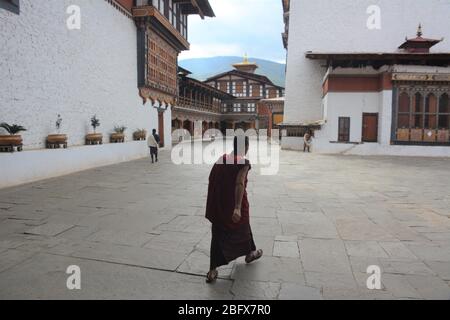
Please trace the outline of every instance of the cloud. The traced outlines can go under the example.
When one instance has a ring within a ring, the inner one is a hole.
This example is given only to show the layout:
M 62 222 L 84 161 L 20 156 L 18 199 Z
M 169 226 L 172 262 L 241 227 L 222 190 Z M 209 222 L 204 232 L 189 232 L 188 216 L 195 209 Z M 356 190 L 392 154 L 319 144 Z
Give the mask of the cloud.
M 216 14 L 216 18 L 201 19 L 197 16 L 189 16 L 189 41 L 191 45 L 191 52 L 184 52 L 179 59 L 216 56 L 235 55 L 241 56 L 246 52 L 249 56 L 278 61 L 283 61 L 285 57 L 285 52 L 282 45 L 281 34 L 284 30 L 281 0 L 209 0 Z
M 198 44 L 192 43 L 189 51 L 185 51 L 180 55 L 179 59 L 182 60 L 201 57 L 228 56 L 241 56 L 244 49 L 238 44 L 226 44 L 216 43 Z

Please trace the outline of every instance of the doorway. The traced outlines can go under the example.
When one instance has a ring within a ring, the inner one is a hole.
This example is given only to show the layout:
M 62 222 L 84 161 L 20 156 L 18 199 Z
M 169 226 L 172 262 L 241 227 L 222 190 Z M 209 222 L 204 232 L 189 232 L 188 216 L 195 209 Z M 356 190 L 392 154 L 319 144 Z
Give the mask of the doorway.
M 378 142 L 378 113 L 363 113 L 362 142 Z

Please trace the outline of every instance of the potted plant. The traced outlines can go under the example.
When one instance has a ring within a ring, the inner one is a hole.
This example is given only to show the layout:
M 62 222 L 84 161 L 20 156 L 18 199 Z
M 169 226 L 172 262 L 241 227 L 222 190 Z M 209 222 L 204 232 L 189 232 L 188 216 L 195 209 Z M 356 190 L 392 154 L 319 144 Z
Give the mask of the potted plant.
M 147 131 L 144 129 L 137 129 L 133 134 L 133 138 L 135 141 L 139 141 L 146 140 L 147 138 Z
M 125 139 L 125 132 L 127 128 L 124 126 L 115 126 L 114 129 L 114 134 L 113 132 L 110 136 L 110 142 L 113 143 L 124 143 Z
M 60 114 L 58 114 L 57 119 L 55 123 L 57 134 L 51 134 L 47 136 L 46 145 L 48 149 L 60 148 L 61 144 L 65 148 L 67 148 L 67 135 L 63 134 L 60 134 L 61 125 L 63 120 Z
M 91 119 L 91 126 L 93 129 L 94 133 L 87 134 L 86 137 L 86 144 L 89 145 L 103 144 L 103 136 L 101 133 L 97 133 L 96 130 L 100 125 L 100 121 L 95 114 Z
M 17 133 L 19 133 L 27 130 L 22 126 L 14 124 L 10 125 L 6 123 L 0 123 L 0 127 L 7 131 L 9 135 L 0 135 L 0 151 L 13 152 L 15 146 L 19 152 L 22 151 L 23 146 L 22 142 L 23 142 L 22 136 Z

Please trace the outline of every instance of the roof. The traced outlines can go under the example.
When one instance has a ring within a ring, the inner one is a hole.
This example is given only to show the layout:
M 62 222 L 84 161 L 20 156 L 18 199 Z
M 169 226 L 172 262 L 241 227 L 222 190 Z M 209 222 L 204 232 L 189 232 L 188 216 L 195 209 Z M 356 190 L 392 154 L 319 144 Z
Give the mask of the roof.
M 208 0 L 173 0 L 174 5 L 175 4 L 179 4 L 183 14 L 199 14 L 203 20 L 204 16 L 208 17 L 215 17 L 215 14 Z
M 178 73 L 184 75 L 188 75 L 192 74 L 192 72 L 180 66 L 178 66 Z
M 443 40 L 428 39 L 422 37 L 422 27 L 420 23 L 417 32 L 417 37 L 412 39 L 408 39 L 399 47 L 400 51 L 394 52 L 314 52 L 308 51 L 305 56 L 310 59 L 314 59 L 327 60 L 330 65 L 337 66 L 343 66 L 343 64 L 351 65 L 355 66 L 360 65 L 368 65 L 379 66 L 393 64 L 416 64 L 421 65 L 444 66 L 450 65 L 450 52 L 436 53 L 430 53 L 430 48 Z
M 444 53 L 396 52 L 391 53 L 359 52 L 308 52 L 304 55 L 309 59 L 316 60 L 325 60 L 334 67 L 355 67 L 363 65 L 371 65 L 375 67 L 379 67 L 383 65 L 404 64 L 439 66 L 450 66 L 450 52 Z
M 211 17 L 215 17 L 215 14 L 208 0 L 196 0 L 196 1 L 201 9 L 202 13 L 203 11 L 204 16 Z
M 441 40 L 424 38 L 422 36 L 422 28 L 421 24 L 419 24 L 416 38 L 410 39 L 406 38 L 406 41 L 398 48 L 400 49 L 404 49 L 408 52 L 416 52 L 429 53 L 430 48 L 432 47 L 443 40 L 442 38 Z
M 234 75 L 239 76 L 257 81 L 263 82 L 271 85 L 278 88 L 284 89 L 284 87 L 279 86 L 275 84 L 267 77 L 262 75 L 235 70 L 229 70 L 231 71 L 224 72 L 216 75 L 205 80 L 204 82 L 208 82 L 222 77 L 226 75 Z
M 203 82 L 196 79 L 185 76 L 183 76 L 182 79 L 188 83 L 192 85 L 197 86 L 204 89 L 214 92 L 218 95 L 229 99 L 234 99 L 236 98 L 232 95 L 228 93 L 211 86 Z

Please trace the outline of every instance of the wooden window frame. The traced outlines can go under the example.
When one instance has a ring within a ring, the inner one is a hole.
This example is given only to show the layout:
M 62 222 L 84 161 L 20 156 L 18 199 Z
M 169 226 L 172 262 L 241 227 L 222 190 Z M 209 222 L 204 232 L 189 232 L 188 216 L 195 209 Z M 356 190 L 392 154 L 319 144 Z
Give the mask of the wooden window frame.
M 347 143 L 351 142 L 350 141 L 351 122 L 351 118 L 349 117 L 339 117 L 338 120 L 338 142 Z M 343 120 L 347 121 L 348 119 L 348 131 L 346 132 L 341 132 L 341 121 L 345 121 Z

